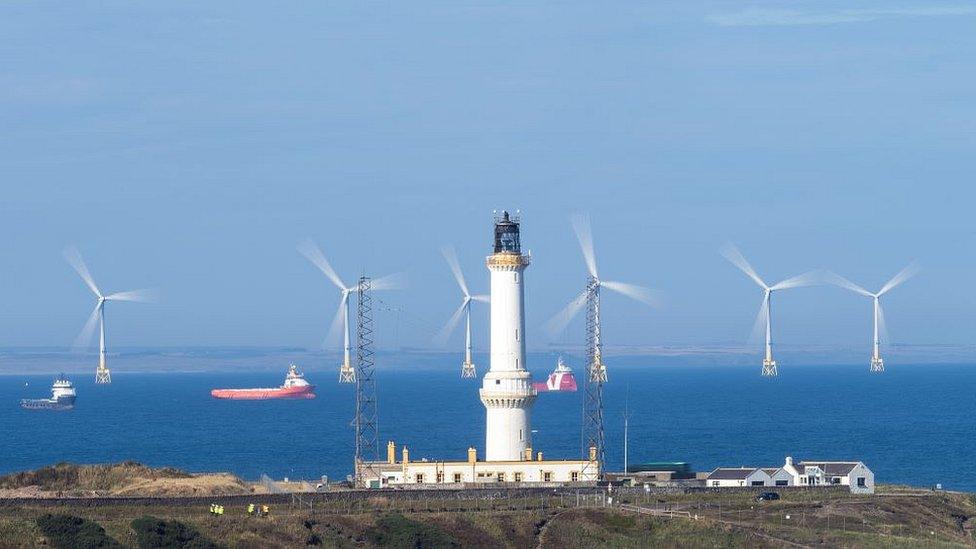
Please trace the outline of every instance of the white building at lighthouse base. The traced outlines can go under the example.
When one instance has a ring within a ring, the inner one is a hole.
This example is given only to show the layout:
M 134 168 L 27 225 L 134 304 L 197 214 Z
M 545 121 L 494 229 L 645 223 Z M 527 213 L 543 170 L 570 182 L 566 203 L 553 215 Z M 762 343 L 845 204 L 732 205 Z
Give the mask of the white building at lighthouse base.
M 412 462 L 407 448 L 403 447 L 401 459 L 396 461 L 396 446 L 392 441 L 387 444 L 387 461 L 364 463 L 357 467 L 357 476 L 361 473 L 365 485 L 371 488 L 379 488 L 395 486 L 406 487 L 429 488 L 435 486 L 447 488 L 481 487 L 486 484 L 504 484 L 510 487 L 518 485 L 541 486 L 552 486 L 572 484 L 593 485 L 597 480 L 598 467 L 595 461 L 579 460 L 544 460 L 542 451 L 533 456 L 531 448 L 526 449 L 524 459 L 517 461 L 478 461 L 476 448 L 469 448 L 467 461 L 435 461 L 424 458 Z

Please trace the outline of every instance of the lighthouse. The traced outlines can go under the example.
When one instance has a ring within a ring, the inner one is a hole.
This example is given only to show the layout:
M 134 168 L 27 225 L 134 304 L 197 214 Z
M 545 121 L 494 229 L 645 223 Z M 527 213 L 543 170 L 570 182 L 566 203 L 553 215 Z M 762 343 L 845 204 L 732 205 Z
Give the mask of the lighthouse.
M 520 242 L 520 220 L 504 212 L 495 221 L 493 254 L 487 257 L 487 267 L 490 272 L 490 367 L 484 378 L 479 397 L 486 408 L 486 461 L 518 461 L 531 458 L 526 450 L 531 449 L 530 411 L 537 394 L 531 383 L 530 374 L 525 367 L 525 337 L 523 273 L 530 262 L 530 256 L 522 254 Z

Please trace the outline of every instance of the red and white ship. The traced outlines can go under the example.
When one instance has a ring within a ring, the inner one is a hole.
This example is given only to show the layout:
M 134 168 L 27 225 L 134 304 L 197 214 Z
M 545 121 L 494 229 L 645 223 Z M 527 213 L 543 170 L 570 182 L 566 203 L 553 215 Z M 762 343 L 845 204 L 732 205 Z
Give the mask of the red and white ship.
M 215 398 L 222 399 L 245 400 L 288 399 L 312 399 L 316 396 L 313 392 L 315 386 L 308 383 L 295 365 L 291 363 L 283 385 L 277 388 L 217 389 L 211 390 L 211 395 Z
M 545 383 L 536 381 L 533 385 L 537 392 L 573 392 L 577 391 L 577 386 L 575 378 L 571 369 L 563 362 L 562 357 L 560 357 L 554 370 L 550 375 Z

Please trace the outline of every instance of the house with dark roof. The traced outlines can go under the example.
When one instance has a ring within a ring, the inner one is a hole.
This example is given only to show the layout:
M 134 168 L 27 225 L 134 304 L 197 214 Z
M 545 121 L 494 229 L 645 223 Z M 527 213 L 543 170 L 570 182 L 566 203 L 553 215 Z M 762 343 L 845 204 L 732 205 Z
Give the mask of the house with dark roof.
M 849 486 L 851 493 L 873 494 L 875 485 L 874 474 L 863 462 L 855 461 L 803 461 L 798 465 L 804 470 L 797 480 L 797 485 L 802 486 L 831 485 Z
M 740 467 L 741 468 L 717 468 L 710 473 L 706 478 L 706 486 L 711 487 L 735 487 L 766 486 L 771 485 L 771 479 L 769 473 L 760 468 L 756 468 Z
M 717 468 L 706 476 L 705 484 L 708 488 L 764 486 L 789 487 L 846 486 L 855 494 L 873 494 L 875 485 L 874 474 L 862 461 L 806 461 L 795 463 L 788 455 L 783 466 L 778 468 L 741 467 L 735 468 Z

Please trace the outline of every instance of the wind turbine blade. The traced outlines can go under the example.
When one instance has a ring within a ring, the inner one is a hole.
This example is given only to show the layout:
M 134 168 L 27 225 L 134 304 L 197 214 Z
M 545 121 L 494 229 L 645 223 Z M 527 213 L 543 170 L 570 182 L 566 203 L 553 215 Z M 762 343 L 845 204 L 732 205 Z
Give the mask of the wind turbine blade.
M 868 297 L 874 297 L 872 293 L 860 286 L 852 282 L 848 279 L 831 271 L 824 271 L 823 276 L 823 281 L 830 284 L 843 288 Z
M 454 248 L 450 246 L 442 247 L 442 253 L 449 266 L 460 289 L 465 297 L 469 297 L 470 293 L 465 280 Z
M 563 309 L 544 324 L 544 328 L 552 337 L 562 332 L 573 318 L 577 315 L 586 302 L 587 292 L 584 290 Z
M 434 340 L 437 345 L 442 346 L 446 344 L 450 336 L 459 323 L 463 316 L 465 308 L 469 301 L 466 297 L 441 330 L 437 334 Z
M 371 290 L 377 290 L 381 291 L 402 289 L 406 286 L 407 280 L 406 275 L 402 273 L 394 273 L 378 278 L 372 279 L 370 283 Z
M 324 343 L 324 347 L 329 347 L 334 343 L 341 340 L 343 332 L 343 318 L 345 306 L 349 296 L 348 292 L 344 291 L 335 315 L 332 321 Z
M 600 285 L 606 288 L 651 306 L 654 307 L 660 307 L 661 301 L 659 293 L 650 289 L 636 285 L 612 281 L 600 281 Z
M 479 295 L 471 296 L 471 300 L 484 303 L 490 303 L 490 295 L 481 294 Z
M 588 216 L 581 214 L 576 214 L 571 219 L 572 225 L 578 239 L 587 269 L 590 275 L 595 278 L 598 278 L 594 247 L 590 220 Z
M 297 249 L 303 255 L 326 275 L 339 289 L 343 290 L 347 289 L 347 287 L 330 264 L 319 247 L 310 239 L 307 239 L 298 245 Z
M 790 278 L 773 285 L 770 289 L 774 291 L 782 290 L 806 286 L 818 285 L 822 283 L 823 277 L 823 271 L 819 270 L 814 270 Z
M 757 345 L 765 342 L 765 336 L 766 320 L 769 313 L 768 303 L 764 296 L 760 309 L 758 313 L 748 340 L 749 345 Z
M 770 288 L 757 273 L 736 247 L 732 243 L 727 243 L 720 251 L 721 255 L 738 268 L 764 289 Z
M 150 302 L 155 302 L 158 298 L 158 292 L 154 289 L 140 289 L 138 290 L 124 291 L 111 294 L 105 297 L 105 300 L 110 301 Z
M 885 284 L 878 293 L 879 296 L 883 295 L 911 278 L 920 271 L 920 267 L 917 263 L 912 262 Z
M 81 331 L 72 344 L 72 348 L 75 352 L 79 352 L 85 349 L 89 346 L 98 322 L 99 312 L 99 305 L 97 302 L 92 312 Z
M 80 276 L 88 287 L 97 297 L 101 298 L 102 294 L 93 279 L 77 248 L 72 246 L 67 248 L 63 251 L 63 255 L 68 262 Z

